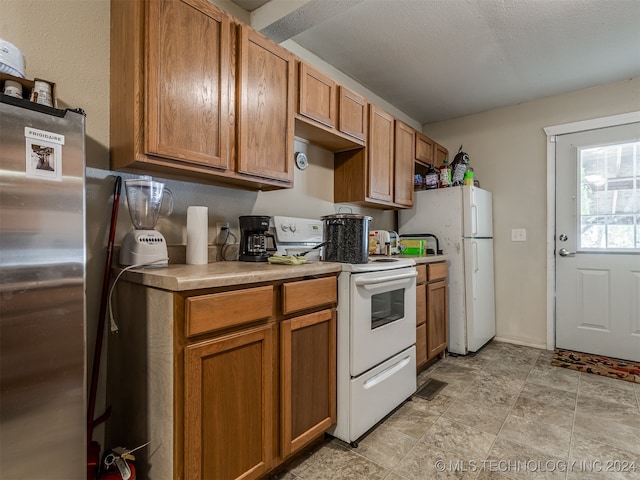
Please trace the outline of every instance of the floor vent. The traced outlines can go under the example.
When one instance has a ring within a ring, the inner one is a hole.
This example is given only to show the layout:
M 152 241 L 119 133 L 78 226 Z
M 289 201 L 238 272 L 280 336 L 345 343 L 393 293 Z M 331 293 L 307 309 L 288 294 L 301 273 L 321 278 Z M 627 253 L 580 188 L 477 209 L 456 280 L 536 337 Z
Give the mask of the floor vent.
M 432 400 L 447 384 L 447 383 L 433 378 L 429 378 L 426 382 L 414 395 L 423 398 L 427 400 Z

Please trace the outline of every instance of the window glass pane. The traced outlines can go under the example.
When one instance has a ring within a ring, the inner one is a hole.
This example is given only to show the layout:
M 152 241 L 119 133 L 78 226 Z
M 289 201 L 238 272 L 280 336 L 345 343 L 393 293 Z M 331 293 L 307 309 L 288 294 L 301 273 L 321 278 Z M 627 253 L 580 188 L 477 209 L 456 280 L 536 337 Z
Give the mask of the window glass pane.
M 638 220 L 640 212 L 640 141 L 621 144 L 600 146 L 581 149 L 579 153 L 580 181 L 580 243 L 578 248 L 587 249 L 622 249 L 639 248 L 640 244 Z

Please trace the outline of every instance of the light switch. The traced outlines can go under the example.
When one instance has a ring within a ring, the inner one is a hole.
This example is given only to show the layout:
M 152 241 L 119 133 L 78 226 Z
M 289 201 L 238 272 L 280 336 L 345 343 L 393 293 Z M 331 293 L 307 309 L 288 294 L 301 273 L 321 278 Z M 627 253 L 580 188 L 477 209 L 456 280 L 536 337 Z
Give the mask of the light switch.
M 526 241 L 526 229 L 512 229 L 511 234 L 511 240 L 515 242 L 522 242 Z

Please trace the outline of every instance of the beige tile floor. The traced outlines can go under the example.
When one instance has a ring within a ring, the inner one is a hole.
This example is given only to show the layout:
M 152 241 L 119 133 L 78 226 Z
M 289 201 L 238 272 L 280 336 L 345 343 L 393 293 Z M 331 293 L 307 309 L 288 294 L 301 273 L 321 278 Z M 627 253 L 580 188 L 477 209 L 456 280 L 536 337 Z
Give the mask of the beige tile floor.
M 418 376 L 419 387 L 429 376 L 448 383 L 432 402 L 416 397 L 405 403 L 361 440 L 357 449 L 337 439 L 328 439 L 296 459 L 272 477 L 283 480 L 418 480 L 435 478 L 486 479 L 526 478 L 579 480 L 584 479 L 640 479 L 640 385 L 550 366 L 551 352 L 494 341 L 473 356 L 444 358 Z

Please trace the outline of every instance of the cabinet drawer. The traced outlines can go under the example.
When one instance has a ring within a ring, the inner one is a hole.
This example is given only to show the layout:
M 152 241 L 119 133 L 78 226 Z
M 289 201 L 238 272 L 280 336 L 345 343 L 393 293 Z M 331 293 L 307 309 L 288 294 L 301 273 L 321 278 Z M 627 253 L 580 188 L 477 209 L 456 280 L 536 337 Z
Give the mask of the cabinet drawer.
M 273 286 L 258 287 L 187 298 L 185 302 L 185 312 L 186 316 L 185 333 L 187 337 L 267 318 L 273 316 Z
M 283 313 L 286 314 L 310 308 L 337 303 L 337 282 L 335 276 L 295 282 L 284 283 L 282 287 L 283 309 Z
M 446 262 L 442 262 L 438 263 L 433 263 L 428 265 L 428 281 L 432 281 L 440 279 L 445 279 L 447 276 L 447 266 Z
M 427 279 L 427 266 L 425 265 L 417 265 L 416 268 L 418 275 L 416 279 L 416 284 L 420 285 L 418 284 L 426 283 Z

